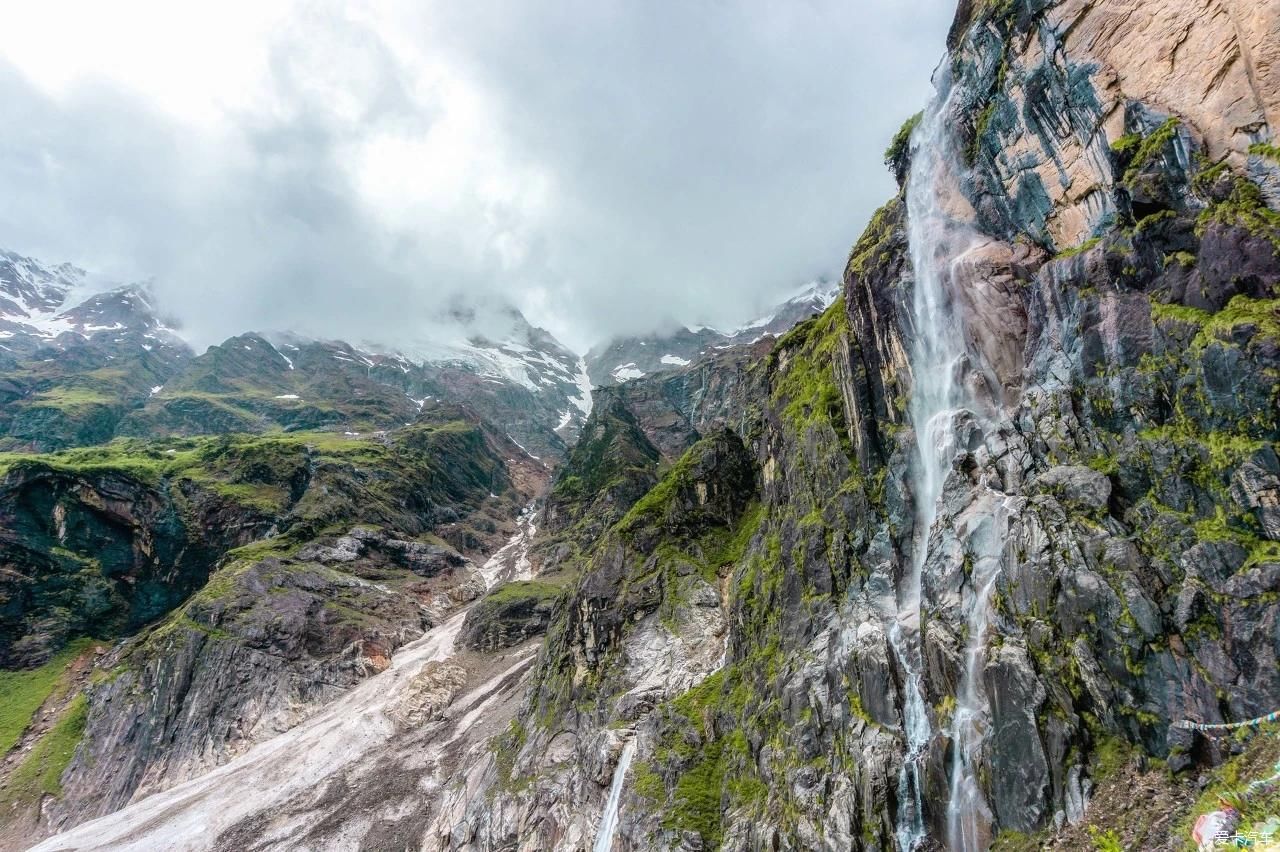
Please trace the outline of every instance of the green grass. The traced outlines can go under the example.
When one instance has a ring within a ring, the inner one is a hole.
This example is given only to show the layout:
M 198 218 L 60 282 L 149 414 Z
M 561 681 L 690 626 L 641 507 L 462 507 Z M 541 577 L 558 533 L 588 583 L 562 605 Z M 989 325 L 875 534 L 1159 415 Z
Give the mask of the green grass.
M 902 204 L 900 197 L 895 197 L 876 211 L 865 230 L 851 250 L 846 266 L 846 275 L 861 276 L 866 273 L 871 262 L 877 260 L 895 233 L 895 229 L 892 222 Z
M 1276 253 L 1280 253 L 1280 213 L 1268 207 L 1258 186 L 1249 180 L 1237 176 L 1234 180 L 1231 193 L 1226 200 L 1212 205 L 1199 215 L 1196 228 L 1197 234 L 1202 237 L 1209 225 L 1216 224 L 1240 228 L 1253 235 L 1268 239 Z
M 923 112 L 921 111 L 908 118 L 898 130 L 884 154 L 885 163 L 891 167 L 909 153 L 909 149 L 911 136 L 923 117 Z
M 257 483 L 229 483 L 215 481 L 208 483 L 215 492 L 239 504 L 274 512 L 284 508 L 289 496 L 283 488 L 277 486 Z
M 1270 159 L 1280 164 L 1280 147 L 1267 143 L 1254 143 L 1248 150 L 1250 154 Z
M 1087 252 L 1098 245 L 1101 241 L 1099 237 L 1094 237 L 1087 240 L 1079 245 L 1062 250 L 1055 256 L 1054 260 L 1059 260 L 1072 258 Z
M 54 692 L 61 682 L 63 674 L 71 662 L 93 644 L 93 640 L 82 639 L 71 643 L 46 664 L 34 669 L 18 671 L 0 671 L 0 755 L 7 754 L 15 745 L 39 708 Z
M 1126 852 L 1117 833 L 1110 830 L 1105 831 L 1090 825 L 1089 833 L 1094 852 Z
M 562 577 L 562 582 L 549 582 L 545 580 L 515 581 L 499 585 L 486 595 L 482 603 L 498 606 L 503 606 L 528 600 L 550 600 L 560 597 L 571 577 Z
M 1280 299 L 1256 299 L 1237 294 L 1225 307 L 1215 313 L 1181 305 L 1152 303 L 1152 318 L 1157 321 L 1175 321 L 1198 326 L 1200 330 L 1192 342 L 1193 349 L 1200 350 L 1215 341 L 1225 338 L 1238 328 L 1245 325 L 1257 326 L 1259 338 L 1280 339 Z
M 1134 747 L 1127 742 L 1117 737 L 1105 737 L 1097 744 L 1092 755 L 1091 776 L 1096 782 L 1101 782 L 1116 775 L 1132 758 L 1134 754 Z
M 1141 145 L 1143 137 L 1137 133 L 1131 133 L 1122 136 L 1112 143 L 1111 150 L 1119 155 L 1123 155 L 1135 150 Z
M 306 453 L 323 460 L 361 464 L 385 463 L 391 456 L 391 450 L 383 444 L 364 437 L 352 437 L 330 432 L 299 432 L 259 435 L 242 434 L 179 439 L 148 440 L 129 438 L 118 439 L 106 444 L 44 454 L 0 453 L 0 473 L 19 465 L 39 465 L 58 472 L 80 475 L 120 473 L 154 485 L 164 478 L 184 478 L 214 487 L 226 496 L 275 507 L 280 494 L 269 486 L 235 481 L 238 469 L 259 463 L 274 466 L 283 461 L 301 462 Z
M 806 428 L 821 422 L 829 424 L 844 443 L 848 443 L 843 398 L 836 380 L 834 365 L 841 344 L 849 332 L 844 307 L 844 299 L 842 295 L 818 318 L 800 324 L 780 340 L 771 357 L 779 370 L 772 385 L 774 402 L 781 404 L 783 417 L 797 434 L 803 434 Z
M 724 766 L 722 760 L 723 745 L 717 740 L 707 745 L 700 759 L 691 767 L 681 774 L 674 788 L 664 825 L 669 828 L 685 831 L 693 831 L 700 835 L 705 847 L 713 849 L 718 847 L 722 836 L 722 802 L 724 794 Z
M 95 406 L 110 406 L 119 401 L 107 395 L 90 389 L 70 387 L 55 388 L 36 394 L 32 401 L 38 404 L 65 410 L 76 411 Z
M 1177 118 L 1171 117 L 1149 135 L 1136 144 L 1136 151 L 1122 179 L 1123 183 L 1129 184 L 1138 176 L 1139 172 L 1158 157 L 1163 155 L 1165 149 L 1176 136 L 1180 123 Z
M 83 735 L 87 718 L 88 700 L 82 692 L 73 698 L 51 730 L 40 739 L 10 777 L 6 790 L 0 796 L 0 802 L 9 804 L 21 801 L 38 801 L 42 795 L 61 795 L 61 776 L 70 762 Z

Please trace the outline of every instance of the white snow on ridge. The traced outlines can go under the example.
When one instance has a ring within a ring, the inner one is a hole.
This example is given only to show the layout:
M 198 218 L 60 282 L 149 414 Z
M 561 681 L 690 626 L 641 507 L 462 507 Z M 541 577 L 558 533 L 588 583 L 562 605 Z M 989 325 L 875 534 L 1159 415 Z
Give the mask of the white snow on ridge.
M 620 383 L 635 379 L 641 378 L 645 375 L 645 371 L 638 369 L 635 363 L 632 362 L 627 364 L 616 367 L 611 374 L 614 379 Z
M 300 399 L 299 395 L 295 394 L 281 394 L 274 397 L 275 399 L 284 400 L 296 400 Z
M 292 360 L 282 352 L 280 348 L 275 345 L 272 341 L 267 340 L 273 351 L 283 359 L 289 370 L 294 370 L 294 364 Z
M 687 366 L 692 362 L 688 359 L 682 358 L 673 354 L 665 354 L 660 359 L 661 363 L 669 365 L 682 366 Z
M 575 380 L 580 392 L 578 397 L 570 397 L 570 402 L 580 410 L 584 418 L 590 414 L 593 405 L 591 380 L 588 374 L 585 359 L 579 357 L 576 367 L 577 371 Z
M 774 322 L 785 306 L 812 301 L 818 311 L 826 311 L 840 294 L 840 285 L 836 282 L 813 281 L 805 284 L 793 291 L 780 303 L 779 308 L 768 314 L 754 319 L 735 327 L 726 329 L 703 325 L 684 326 L 691 333 L 711 332 L 726 338 L 736 338 L 756 329 L 763 328 Z M 761 339 L 764 335 L 759 335 L 755 340 Z

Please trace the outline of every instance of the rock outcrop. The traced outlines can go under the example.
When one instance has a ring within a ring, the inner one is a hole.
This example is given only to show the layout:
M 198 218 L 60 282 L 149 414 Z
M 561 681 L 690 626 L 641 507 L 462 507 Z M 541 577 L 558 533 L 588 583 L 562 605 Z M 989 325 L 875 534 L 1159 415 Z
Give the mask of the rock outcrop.
M 54 777 L 58 795 L 41 797 L 18 780 L 38 768 L 18 761 L 3 778 L 14 790 L 0 843 L 16 832 L 26 837 L 70 827 L 218 767 L 261 742 L 292 728 L 370 676 L 387 669 L 395 651 L 485 592 L 486 583 L 470 557 L 492 550 L 513 528 L 512 520 L 544 483 L 544 469 L 504 438 L 456 407 L 430 406 L 416 425 L 365 438 L 318 432 L 123 443 L 20 460 L 6 472 L 0 503 L 6 513 L 5 631 L 15 639 L 1 646 L 14 663 L 40 663 L 77 636 L 132 636 L 97 662 L 97 674 L 82 686 L 76 741 Z

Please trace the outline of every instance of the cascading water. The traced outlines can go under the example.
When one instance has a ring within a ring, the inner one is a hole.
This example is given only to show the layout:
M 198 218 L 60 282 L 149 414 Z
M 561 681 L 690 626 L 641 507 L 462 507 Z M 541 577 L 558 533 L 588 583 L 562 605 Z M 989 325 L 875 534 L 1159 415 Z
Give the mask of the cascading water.
M 609 793 L 594 845 L 594 852 L 611 852 L 617 831 L 620 800 L 624 781 L 635 751 L 636 745 L 635 739 L 631 739 L 624 746 L 615 769 Z
M 990 844 L 991 812 L 977 778 L 978 759 L 986 734 L 986 722 L 990 708 L 982 677 L 986 659 L 987 636 L 992 617 L 991 598 L 1002 567 L 1002 546 L 1007 533 L 1010 498 L 1004 498 L 996 509 L 985 538 L 983 551 L 975 561 L 971 581 L 976 590 L 967 615 L 967 642 L 962 676 L 951 731 L 953 759 L 947 817 L 948 848 L 965 852 L 986 849 Z
M 939 93 L 924 114 L 912 138 L 911 166 L 906 193 L 909 247 L 915 278 L 912 309 L 914 341 L 911 356 L 913 390 L 909 413 L 917 439 L 918 457 L 911 476 L 917 516 L 909 575 L 899 587 L 898 616 L 888 635 L 904 674 L 903 719 L 907 749 L 899 781 L 898 845 L 905 852 L 915 849 L 926 836 L 923 790 L 923 765 L 933 733 L 922 686 L 922 577 L 930 556 L 931 533 L 939 515 L 939 501 L 956 453 L 956 425 L 963 410 L 981 409 L 966 389 L 965 376 L 972 364 L 952 290 L 966 254 L 980 242 L 979 236 L 958 216 L 964 205 L 955 190 L 956 148 L 946 118 L 952 90 L 946 65 L 939 72 Z M 952 796 L 948 808 L 948 826 L 977 824 L 966 816 L 971 808 L 986 811 L 971 759 L 980 745 L 979 721 L 986 712 L 978 675 L 984 656 L 990 592 L 1000 568 L 998 558 L 986 576 L 971 579 L 979 589 L 970 613 L 970 645 L 957 719 L 965 713 L 965 742 L 971 748 L 952 770 Z M 963 828 L 947 839 L 954 849 L 982 848 L 965 842 Z

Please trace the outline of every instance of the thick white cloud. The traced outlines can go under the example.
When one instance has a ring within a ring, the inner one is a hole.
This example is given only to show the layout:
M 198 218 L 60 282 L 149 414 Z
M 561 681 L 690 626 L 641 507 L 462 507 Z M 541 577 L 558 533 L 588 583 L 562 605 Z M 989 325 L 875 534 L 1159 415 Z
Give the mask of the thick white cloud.
M 614 333 L 650 330 L 675 319 L 730 324 L 750 316 L 804 279 L 836 274 L 871 210 L 893 191 L 880 154 L 903 118 L 923 105 L 954 0 L 774 3 L 577 0 L 340 4 L 265 2 L 218 4 L 206 9 L 164 2 L 70 3 L 47 0 L 0 10 L 0 194 L 0 245 L 55 260 L 70 259 L 121 277 L 155 275 L 163 300 L 202 343 L 250 328 L 291 328 L 313 334 L 390 342 L 434 334 L 434 318 L 452 305 L 514 303 L 578 348 Z

